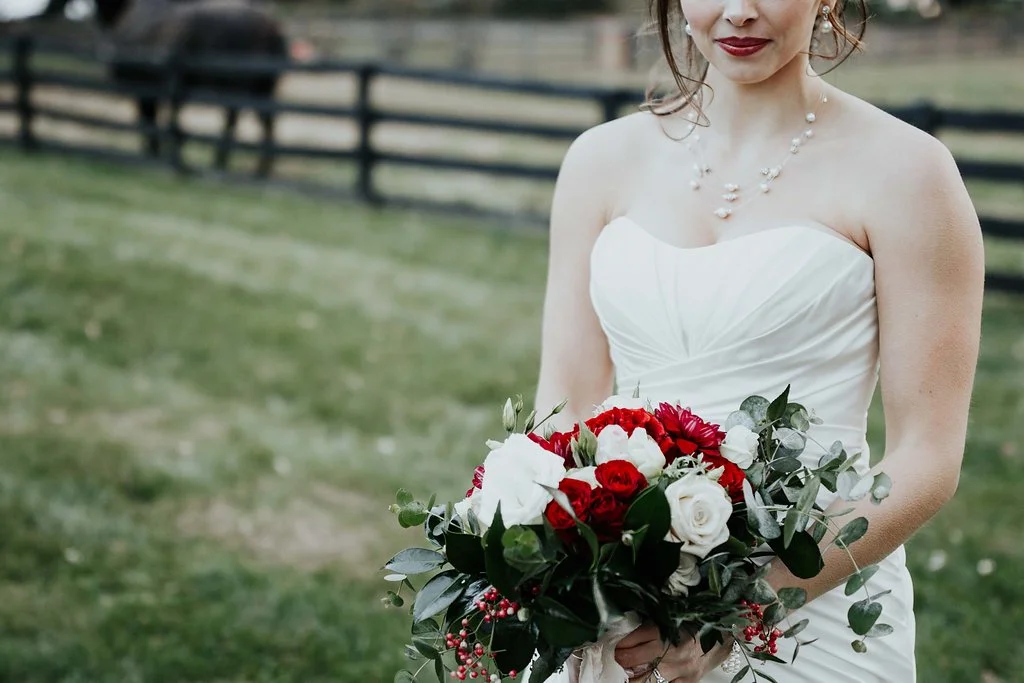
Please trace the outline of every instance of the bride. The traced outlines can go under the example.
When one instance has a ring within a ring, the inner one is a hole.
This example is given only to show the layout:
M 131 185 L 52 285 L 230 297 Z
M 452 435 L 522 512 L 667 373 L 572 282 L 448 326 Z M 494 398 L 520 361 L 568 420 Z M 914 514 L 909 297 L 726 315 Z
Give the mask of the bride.
M 563 162 L 553 203 L 537 411 L 569 398 L 561 428 L 587 416 L 617 386 L 653 400 L 677 401 L 721 422 L 748 394 L 776 395 L 791 382 L 793 398 L 815 409 L 825 423 L 810 432 L 819 444 L 841 439 L 850 451 L 865 450 L 866 415 L 879 376 L 886 424 L 883 468 L 896 484 L 883 505 L 859 504 L 851 515 L 868 517 L 869 533 L 851 549 L 859 566 L 880 563 L 871 590 L 885 591 L 883 620 L 894 627 L 893 635 L 870 640 L 867 654 L 853 652 L 842 583 L 854 568 L 841 550 L 825 550 L 826 569 L 814 580 L 800 581 L 775 562 L 769 578 L 774 587 L 801 586 L 811 600 L 794 618 L 810 617 L 811 625 L 803 635 L 818 642 L 802 649 L 794 666 L 757 669 L 789 683 L 897 682 L 915 681 L 913 593 L 902 544 L 949 500 L 957 488 L 980 332 L 984 261 L 979 222 L 952 158 L 942 143 L 825 82 L 810 69 L 810 45 L 831 55 L 854 38 L 843 25 L 844 6 L 832 0 L 678 0 L 652 0 L 651 6 L 679 92 L 675 98 L 652 99 L 643 111 L 594 128 L 575 141 Z M 616 657 L 633 681 L 728 683 L 729 643 L 703 655 L 693 640 L 666 652 L 653 627 L 641 627 L 618 644 Z M 670 56 L 676 49 L 688 55 L 683 66 Z M 838 507 L 823 490 L 818 503 Z M 805 456 L 814 467 L 818 456 L 809 448 Z

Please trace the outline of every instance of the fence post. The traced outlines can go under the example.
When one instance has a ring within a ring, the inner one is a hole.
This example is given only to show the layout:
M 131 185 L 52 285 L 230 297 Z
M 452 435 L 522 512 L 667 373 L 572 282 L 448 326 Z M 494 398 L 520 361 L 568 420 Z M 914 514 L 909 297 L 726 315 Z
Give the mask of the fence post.
M 601 107 L 601 114 L 604 122 L 608 122 L 617 119 L 624 102 L 628 101 L 630 96 L 627 92 L 620 90 L 616 90 L 603 93 L 599 97 L 599 103 Z
M 910 112 L 909 123 L 922 130 L 934 136 L 942 124 L 942 112 L 931 101 L 921 101 L 912 107 Z
M 32 127 L 33 111 L 31 99 L 31 91 L 32 83 L 30 63 L 33 45 L 31 36 L 21 34 L 14 43 L 13 64 L 13 77 L 16 89 L 16 107 L 19 123 L 19 132 L 18 136 L 20 147 L 26 151 L 36 148 L 37 144 Z
M 375 163 L 375 155 L 372 145 L 372 132 L 375 116 L 371 99 L 371 92 L 372 82 L 377 73 L 377 67 L 367 64 L 360 67 L 358 71 L 358 92 L 356 106 L 356 115 L 359 134 L 357 153 L 358 167 L 357 190 L 358 194 L 363 200 L 372 204 L 381 204 L 381 198 L 377 193 L 373 184 L 373 171 Z
M 184 94 L 183 81 L 183 71 L 180 59 L 177 54 L 172 53 L 163 59 L 161 65 L 164 76 L 164 85 L 169 108 L 169 113 L 163 137 L 166 148 L 166 156 L 171 168 L 180 174 L 186 170 L 182 160 L 182 151 L 183 135 L 179 119 Z

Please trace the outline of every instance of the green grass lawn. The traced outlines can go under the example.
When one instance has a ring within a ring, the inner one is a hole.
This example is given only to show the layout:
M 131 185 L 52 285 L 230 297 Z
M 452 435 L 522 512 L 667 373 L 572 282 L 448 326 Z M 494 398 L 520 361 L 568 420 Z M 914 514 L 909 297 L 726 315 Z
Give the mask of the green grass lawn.
M 416 535 L 399 531 L 385 509 L 399 484 L 454 497 L 465 488 L 468 469 L 484 456 L 484 439 L 499 433 L 498 407 L 511 392 L 533 396 L 547 240 L 451 219 L 317 202 L 288 194 L 193 183 L 159 174 L 0 151 L 0 681 L 14 683 L 240 681 L 380 683 L 401 666 L 405 617 L 378 602 L 384 586 L 375 568 Z M 917 579 L 921 681 L 1024 681 L 1024 578 L 1019 485 L 1024 458 L 1024 300 L 990 295 L 964 476 L 957 498 L 909 547 Z M 873 440 L 883 438 L 877 413 Z

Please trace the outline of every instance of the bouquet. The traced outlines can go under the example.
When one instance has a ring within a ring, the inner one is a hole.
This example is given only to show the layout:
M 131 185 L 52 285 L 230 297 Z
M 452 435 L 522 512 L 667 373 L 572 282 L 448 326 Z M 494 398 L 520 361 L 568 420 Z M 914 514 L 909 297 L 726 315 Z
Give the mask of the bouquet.
M 776 398 L 748 397 L 722 426 L 708 422 L 688 409 L 668 402 L 652 406 L 638 397 L 612 397 L 570 431 L 536 433 L 565 403 L 535 425 L 535 412 L 522 419 L 522 398 L 507 401 L 502 412 L 507 439 L 487 442 L 491 452 L 474 473 L 465 499 L 442 505 L 419 501 L 403 489 L 392 507 L 403 527 L 423 526 L 427 547 L 403 549 L 384 566 L 394 587 L 384 599 L 387 605 L 404 606 L 403 589 L 412 592 L 410 660 L 421 661 L 417 672 L 399 671 L 395 683 L 410 683 L 429 665 L 440 680 L 479 680 L 491 683 L 518 678 L 530 666 L 529 683 L 543 683 L 575 656 L 583 683 L 620 683 L 626 676 L 614 661 L 614 643 L 645 620 L 656 625 L 667 644 L 695 637 L 705 652 L 732 637 L 742 656 L 735 679 L 774 680 L 752 666 L 757 660 L 787 663 L 778 656 L 778 638 L 795 638 L 795 660 L 807 619 L 789 624 L 788 614 L 804 605 L 806 593 L 797 587 L 774 590 L 765 579 L 770 561 L 777 557 L 798 578 L 812 578 L 824 568 L 820 548 L 826 537 L 843 550 L 863 536 L 869 524 L 863 516 L 840 525 L 835 519 L 850 512 L 828 513 L 815 503 L 821 487 L 851 501 L 870 497 L 876 504 L 887 496 L 892 483 L 885 474 L 862 475 L 853 469 L 861 454 L 850 454 L 836 441 L 811 468 L 799 459 L 809 441 L 808 430 L 822 421 L 802 405 L 788 402 L 789 387 Z M 848 596 L 863 588 L 866 596 L 848 611 L 854 650 L 866 651 L 866 638 L 885 636 L 893 628 L 877 622 L 883 607 L 865 586 L 875 567 L 858 567 L 845 586 Z M 417 590 L 409 577 L 430 575 Z

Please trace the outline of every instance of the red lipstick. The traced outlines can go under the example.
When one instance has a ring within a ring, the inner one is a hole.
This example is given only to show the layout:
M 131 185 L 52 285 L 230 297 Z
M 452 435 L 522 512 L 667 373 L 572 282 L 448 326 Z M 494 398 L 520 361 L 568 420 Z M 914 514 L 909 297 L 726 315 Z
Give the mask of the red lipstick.
M 771 41 L 767 39 L 751 37 L 730 37 L 716 40 L 719 47 L 729 54 L 736 57 L 746 57 L 754 55 L 766 46 Z

